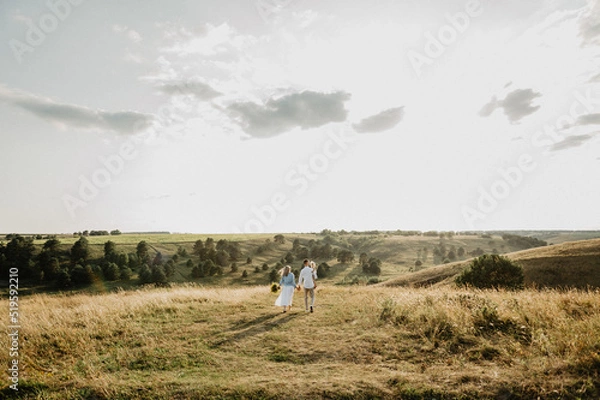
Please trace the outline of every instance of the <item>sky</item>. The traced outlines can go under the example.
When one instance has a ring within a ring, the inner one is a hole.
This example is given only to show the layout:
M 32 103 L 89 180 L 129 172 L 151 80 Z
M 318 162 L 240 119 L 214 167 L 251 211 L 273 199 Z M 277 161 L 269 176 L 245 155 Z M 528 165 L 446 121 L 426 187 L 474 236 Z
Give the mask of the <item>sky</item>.
M 316 232 L 323 230 L 581 230 L 600 228 L 600 0 L 375 0 L 218 0 L 22 0 L 0 2 L 0 233 L 68 233 L 85 230 L 158 231 L 201 233 Z

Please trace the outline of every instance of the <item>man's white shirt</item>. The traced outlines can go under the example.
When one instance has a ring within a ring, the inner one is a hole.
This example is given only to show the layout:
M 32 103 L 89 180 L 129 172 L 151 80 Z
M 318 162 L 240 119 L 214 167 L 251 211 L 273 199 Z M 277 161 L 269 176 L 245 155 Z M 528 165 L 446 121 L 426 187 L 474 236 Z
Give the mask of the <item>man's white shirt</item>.
M 302 285 L 302 283 L 304 283 L 303 287 L 307 289 L 311 289 L 315 287 L 315 283 L 313 281 L 317 279 L 317 275 L 315 271 L 311 268 L 307 266 L 301 270 L 301 271 L 299 275 L 299 285 L 303 286 Z

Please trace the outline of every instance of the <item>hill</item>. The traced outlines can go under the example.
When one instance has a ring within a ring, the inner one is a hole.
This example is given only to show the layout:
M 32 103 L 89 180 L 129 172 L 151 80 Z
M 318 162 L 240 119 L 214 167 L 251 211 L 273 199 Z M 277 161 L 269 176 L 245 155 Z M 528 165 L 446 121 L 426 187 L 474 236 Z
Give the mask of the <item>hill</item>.
M 525 291 L 519 292 L 469 291 L 450 288 L 420 289 L 324 285 L 318 289 L 316 313 L 312 314 L 298 308 L 300 297 L 296 294 L 296 307 L 284 315 L 273 304 L 276 295 L 266 286 L 230 289 L 184 286 L 167 289 L 156 288 L 97 295 L 76 294 L 26 296 L 19 303 L 21 314 L 18 395 L 4 383 L 0 387 L 0 397 L 7 399 L 209 399 L 433 399 L 561 399 L 565 398 L 596 399 L 600 393 L 600 297 L 595 292 Z M 0 352 L 0 364 L 11 364 L 8 351 Z M 0 329 L 7 331 L 7 318 L 2 318 Z M 8 300 L 0 300 L 0 306 L 8 310 Z
M 600 238 L 582 241 L 568 242 L 556 245 L 541 247 L 505 254 L 508 258 L 521 264 L 524 268 L 525 282 L 526 286 L 575 288 L 600 287 Z M 451 282 L 455 276 L 468 266 L 470 260 L 463 261 L 435 266 L 390 280 L 381 284 L 387 286 L 425 286 Z
M 549 237 L 558 242 L 579 235 L 593 235 L 595 232 L 530 232 L 538 236 L 523 236 L 516 233 L 471 233 L 402 231 L 380 232 L 338 232 L 324 231 L 320 233 L 252 234 L 157 234 L 147 233 L 94 236 L 86 237 L 88 254 L 85 258 L 72 259 L 70 252 L 79 237 L 56 236 L 53 246 L 47 246 L 49 240 L 45 238 L 31 241 L 27 237 L 17 243 L 14 237 L 7 242 L 0 240 L 0 273 L 18 266 L 21 286 L 29 293 L 63 290 L 105 291 L 119 288 L 132 289 L 149 280 L 141 279 L 143 263 L 151 267 L 157 262 L 164 271 L 151 271 L 159 280 L 164 272 L 170 284 L 191 282 L 208 286 L 250 286 L 267 284 L 276 279 L 276 272 L 285 264 L 290 264 L 297 273 L 304 258 L 310 258 L 325 267 L 319 279 L 324 283 L 341 285 L 372 284 L 390 280 L 395 284 L 432 284 L 456 274 L 470 258 L 486 253 L 510 254 L 524 249 L 547 244 L 538 237 Z M 552 267 L 535 272 L 548 282 L 536 278 L 531 281 L 556 286 L 563 282 L 579 287 L 587 283 L 586 270 L 580 268 L 581 278 L 578 282 L 565 281 L 563 276 Z M 195 248 L 199 241 L 204 247 L 211 241 L 212 250 L 200 257 Z M 149 244 L 145 258 L 138 257 L 137 246 L 143 241 Z M 105 244 L 109 241 L 113 243 L 115 252 L 111 258 L 105 258 Z M 579 256 L 569 261 L 576 270 L 582 260 L 588 265 L 593 262 L 593 257 L 586 261 Z M 372 261 L 379 267 L 375 272 L 363 269 L 363 264 Z M 345 251 L 352 256 L 344 261 L 337 255 Z M 208 258 L 217 264 L 217 268 L 205 265 Z M 217 260 L 220 249 L 227 252 Z M 546 259 L 542 266 L 550 265 L 550 259 Z M 524 259 L 524 263 L 537 262 Z

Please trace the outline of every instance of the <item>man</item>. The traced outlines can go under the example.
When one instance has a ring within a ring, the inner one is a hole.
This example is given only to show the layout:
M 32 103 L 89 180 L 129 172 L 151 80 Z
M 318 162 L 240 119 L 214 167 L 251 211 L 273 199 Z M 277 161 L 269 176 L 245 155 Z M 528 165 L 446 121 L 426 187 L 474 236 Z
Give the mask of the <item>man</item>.
M 303 263 L 304 266 L 299 275 L 298 287 L 304 287 L 305 312 L 309 312 L 308 298 L 309 293 L 311 298 L 310 310 L 311 314 L 314 310 L 315 294 L 316 283 L 314 282 L 317 278 L 316 271 L 309 266 L 309 260 L 305 259 Z

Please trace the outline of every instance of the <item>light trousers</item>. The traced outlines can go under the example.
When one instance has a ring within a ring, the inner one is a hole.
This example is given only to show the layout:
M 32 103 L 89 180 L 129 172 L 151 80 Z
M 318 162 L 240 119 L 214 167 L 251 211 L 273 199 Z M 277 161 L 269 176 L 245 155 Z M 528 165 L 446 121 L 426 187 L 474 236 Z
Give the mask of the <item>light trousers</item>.
M 305 307 L 307 310 L 309 306 L 308 301 L 308 297 L 310 292 L 311 301 L 310 305 L 311 307 L 314 306 L 315 298 L 315 289 L 313 288 L 307 289 L 309 288 L 304 288 L 304 295 Z

